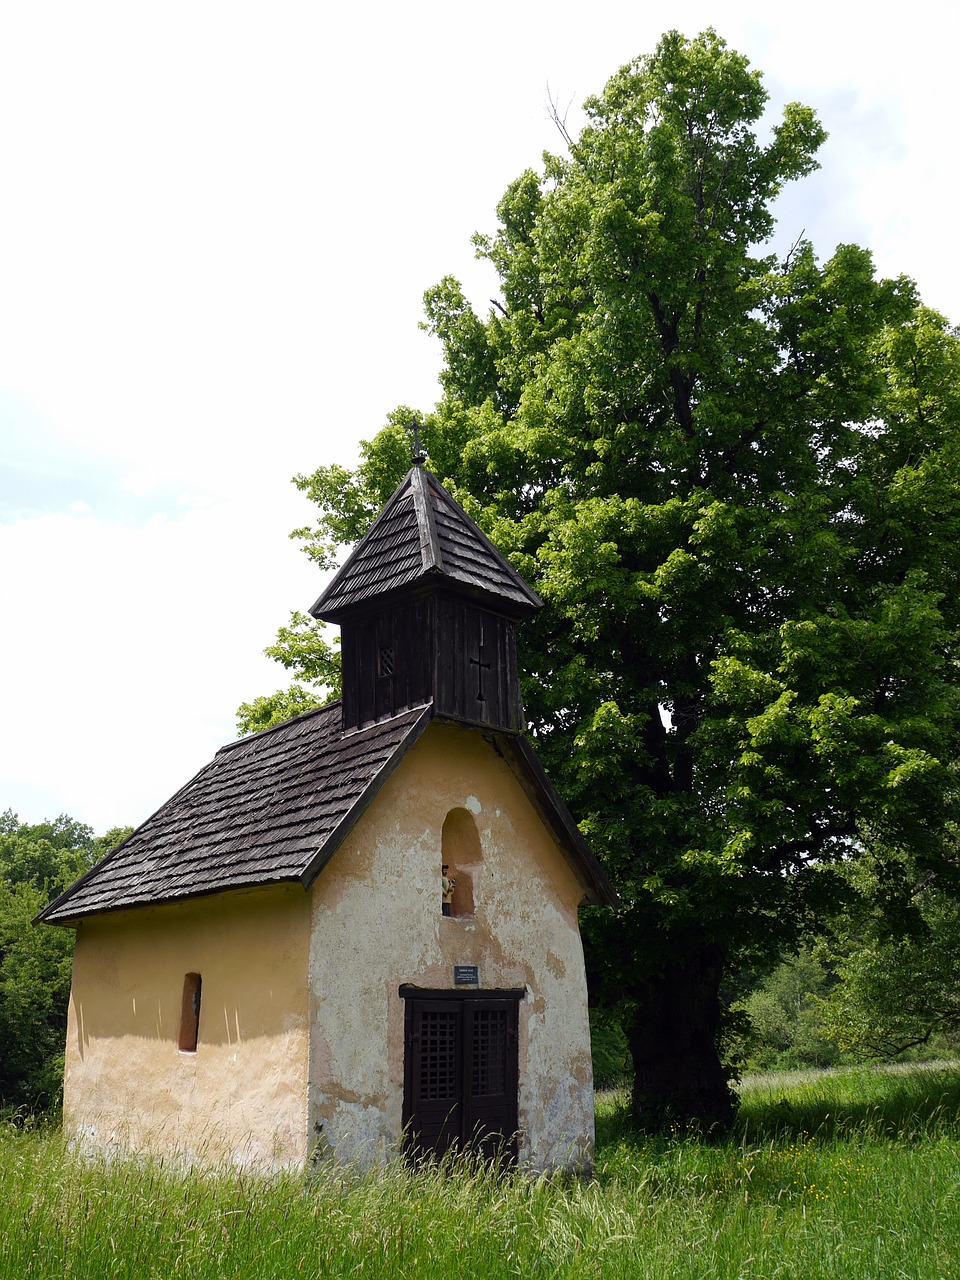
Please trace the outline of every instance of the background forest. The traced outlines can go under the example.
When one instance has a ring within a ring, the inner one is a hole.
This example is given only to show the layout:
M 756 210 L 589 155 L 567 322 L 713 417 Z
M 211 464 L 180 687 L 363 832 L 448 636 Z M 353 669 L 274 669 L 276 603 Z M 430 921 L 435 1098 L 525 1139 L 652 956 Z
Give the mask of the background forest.
M 38 1112 L 58 1107 L 61 1094 L 67 1007 L 69 1000 L 74 931 L 32 926 L 32 920 L 45 905 L 129 833 L 130 828 L 116 828 L 97 838 L 90 828 L 66 816 L 37 824 L 21 823 L 9 809 L 0 816 L 0 1112 Z

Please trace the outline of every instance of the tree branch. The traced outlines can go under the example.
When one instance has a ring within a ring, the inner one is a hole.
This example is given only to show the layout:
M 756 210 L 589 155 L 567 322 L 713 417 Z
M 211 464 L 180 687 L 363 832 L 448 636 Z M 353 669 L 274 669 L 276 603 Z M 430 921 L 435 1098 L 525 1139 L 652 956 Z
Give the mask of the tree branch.
M 549 117 L 563 138 L 569 150 L 574 147 L 574 141 L 566 126 L 566 121 L 573 99 L 571 98 L 562 116 L 559 110 L 557 99 L 552 95 L 548 81 L 547 86 L 548 112 Z

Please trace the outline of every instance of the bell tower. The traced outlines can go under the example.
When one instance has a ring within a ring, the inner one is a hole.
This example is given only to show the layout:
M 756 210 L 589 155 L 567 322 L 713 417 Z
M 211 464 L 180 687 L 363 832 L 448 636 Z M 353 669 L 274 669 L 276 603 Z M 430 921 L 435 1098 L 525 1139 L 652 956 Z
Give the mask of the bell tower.
M 310 610 L 313 617 L 340 624 L 343 668 L 343 729 L 354 729 L 431 701 L 440 717 L 516 732 L 524 728 L 514 632 L 516 621 L 542 607 L 542 602 L 431 473 L 416 462 L 364 537 Z

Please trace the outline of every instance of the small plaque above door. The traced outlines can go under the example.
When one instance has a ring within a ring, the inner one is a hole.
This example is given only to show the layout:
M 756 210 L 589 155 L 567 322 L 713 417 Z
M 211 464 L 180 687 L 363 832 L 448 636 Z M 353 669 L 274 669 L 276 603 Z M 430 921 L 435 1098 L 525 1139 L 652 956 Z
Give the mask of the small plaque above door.
M 455 965 L 453 971 L 454 985 L 468 985 L 479 986 L 479 980 L 478 965 Z

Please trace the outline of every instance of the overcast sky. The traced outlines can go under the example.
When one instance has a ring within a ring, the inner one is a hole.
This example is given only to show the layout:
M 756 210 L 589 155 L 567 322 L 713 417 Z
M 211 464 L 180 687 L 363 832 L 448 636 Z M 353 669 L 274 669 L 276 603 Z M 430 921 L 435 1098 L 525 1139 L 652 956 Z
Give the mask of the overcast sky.
M 349 465 L 399 402 L 428 410 L 437 399 L 438 348 L 418 327 L 423 289 L 452 272 L 484 312 L 494 283 L 472 256 L 470 233 L 493 229 L 495 205 L 510 181 L 560 142 L 547 114 L 547 86 L 577 128 L 579 104 L 630 58 L 652 50 L 667 25 L 692 36 L 710 24 L 763 71 L 774 109 L 793 99 L 813 105 L 830 133 L 820 171 L 781 200 L 779 238 L 789 244 L 805 231 L 823 256 L 844 240 L 869 245 L 883 274 L 912 274 L 927 302 L 960 321 L 960 267 L 955 249 L 957 4 L 917 0 L 888 19 L 849 3 L 572 3 L 562 0 L 333 5 L 307 1 L 7 3 L 0 10 L 0 657 L 4 733 L 0 739 L 0 804 L 32 822 L 66 812 L 100 830 L 145 818 L 234 735 L 236 705 L 286 683 L 284 671 L 260 655 L 290 611 L 310 606 L 322 579 L 286 534 L 312 513 L 289 477 L 333 461 Z

